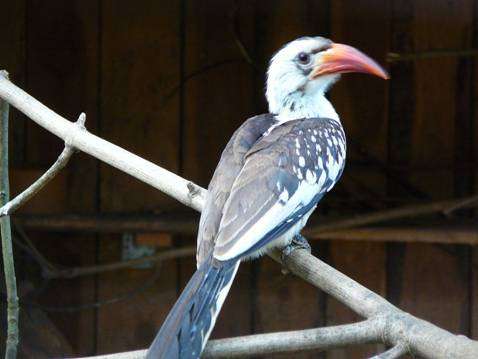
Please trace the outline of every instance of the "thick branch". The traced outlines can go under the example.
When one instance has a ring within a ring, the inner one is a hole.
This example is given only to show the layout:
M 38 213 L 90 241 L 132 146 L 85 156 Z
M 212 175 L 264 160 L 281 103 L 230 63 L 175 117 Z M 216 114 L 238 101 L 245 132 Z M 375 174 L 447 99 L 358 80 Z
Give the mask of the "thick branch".
M 353 345 L 376 343 L 381 342 L 381 336 L 385 323 L 382 319 L 372 319 L 352 324 L 303 330 L 251 335 L 225 339 L 213 340 L 209 341 L 201 358 L 239 358 L 263 355 L 269 355 L 281 353 L 294 353 L 310 351 L 321 351 Z M 146 354 L 146 350 L 91 357 L 87 359 L 140 359 L 144 358 Z
M 326 264 L 303 250 L 295 250 L 288 256 L 283 264 L 293 273 L 328 293 L 363 316 L 375 319 L 386 318 L 386 324 L 381 337 L 383 342 L 392 345 L 403 343 L 413 353 L 429 358 L 478 358 L 478 343 L 463 336 L 457 336 L 401 311 L 376 294 Z M 0 78 L 0 96 L 15 106 L 40 125 L 79 149 L 114 166 L 149 184 L 197 210 L 201 210 L 204 202 L 205 190 L 184 179 L 85 131 L 79 131 L 74 124 L 61 117 L 18 88 L 5 78 Z M 273 255 L 277 258 L 277 252 Z
M 478 342 L 469 339 L 461 335 L 454 335 L 430 323 L 415 317 L 398 309 L 383 298 L 341 273 L 304 250 L 296 250 L 287 258 L 283 264 L 288 270 L 329 294 L 362 316 L 369 318 L 380 316 L 390 316 L 394 319 L 387 322 L 391 324 L 384 331 L 384 342 L 390 344 L 405 343 L 413 354 L 417 354 L 427 358 L 443 359 L 448 358 L 478 358 Z M 271 255 L 275 260 L 282 263 L 280 253 L 276 252 Z
M 22 112 L 42 127 L 59 137 L 76 149 L 82 151 L 111 165 L 152 186 L 174 198 L 184 204 L 197 210 L 201 210 L 204 200 L 205 190 L 191 182 L 146 160 L 124 149 L 94 135 L 85 130 L 81 130 L 73 123 L 60 116 L 12 83 L 6 78 L 0 75 L 0 96 Z
M 19 338 L 18 329 L 18 316 L 19 312 L 17 290 L 13 253 L 10 216 L 0 218 L 0 226 L 2 246 L 3 263 L 7 294 L 7 336 L 5 354 L 5 359 L 12 359 L 16 358 Z M 0 205 L 6 204 L 9 198 L 8 150 L 8 131 L 9 109 L 9 104 L 5 101 L 0 100 Z M 0 79 L 8 75 L 4 72 L 0 74 Z

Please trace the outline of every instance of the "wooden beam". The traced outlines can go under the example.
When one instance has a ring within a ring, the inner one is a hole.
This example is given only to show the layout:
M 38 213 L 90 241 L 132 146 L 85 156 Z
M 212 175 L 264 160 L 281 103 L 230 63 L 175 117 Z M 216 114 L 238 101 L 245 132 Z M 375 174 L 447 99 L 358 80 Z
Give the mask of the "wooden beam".
M 148 232 L 157 232 L 174 234 L 193 235 L 197 232 L 198 218 L 194 213 L 184 212 L 186 213 L 174 213 L 151 215 L 46 215 L 17 215 L 14 222 L 29 230 L 56 232 L 84 232 L 107 233 L 120 233 L 131 232 L 135 233 Z M 418 226 L 373 226 L 316 231 L 314 226 L 304 229 L 304 235 L 311 239 L 322 240 L 334 240 L 385 242 L 412 242 L 478 245 L 478 227 L 463 225 L 439 225 L 425 224 Z
M 370 227 L 340 230 L 331 232 L 320 233 L 313 237 L 314 239 L 331 240 L 339 240 L 383 242 L 415 242 L 432 243 L 455 244 L 469 244 L 474 245 L 478 244 L 478 228 L 470 227 L 455 226 L 451 227 L 436 226 L 418 227 L 414 226 L 404 227 L 399 227 Z M 307 237 L 307 230 L 305 234 Z

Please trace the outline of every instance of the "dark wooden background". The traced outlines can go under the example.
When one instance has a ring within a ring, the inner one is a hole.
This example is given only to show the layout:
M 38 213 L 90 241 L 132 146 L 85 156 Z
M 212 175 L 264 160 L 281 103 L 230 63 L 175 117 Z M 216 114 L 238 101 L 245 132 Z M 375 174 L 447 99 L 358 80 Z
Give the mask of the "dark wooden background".
M 88 130 L 206 187 L 222 148 L 232 133 L 248 116 L 265 111 L 264 73 L 269 57 L 286 42 L 303 35 L 322 35 L 357 47 L 387 66 L 393 78 L 387 82 L 360 75 L 348 75 L 331 91 L 331 98 L 343 120 L 350 142 L 348 166 L 340 186 L 327 198 L 315 220 L 328 213 L 343 216 L 406 204 L 463 196 L 476 191 L 477 79 L 474 57 L 452 54 L 385 63 L 388 52 L 409 53 L 478 48 L 477 0 L 420 0 L 298 1 L 202 0 L 138 1 L 114 0 L 0 0 L 3 33 L 0 42 L 0 67 L 8 70 L 14 82 L 57 112 L 72 120 L 85 110 Z M 22 306 L 22 356 L 39 358 L 66 355 L 89 355 L 138 349 L 147 346 L 194 268 L 193 258 L 164 262 L 154 283 L 137 294 L 130 292 L 158 273 L 152 269 L 130 269 L 78 279 L 45 280 L 34 261 L 16 247 Z M 477 279 L 478 251 L 468 244 L 401 243 L 399 238 L 392 242 L 346 241 L 313 241 L 314 253 L 356 280 L 384 296 L 398 306 L 451 331 L 478 338 L 478 296 Z M 242 267 L 212 337 L 221 337 L 346 323 L 360 319 L 344 306 L 298 279 L 281 275 L 279 266 L 265 258 Z M 182 206 L 148 186 L 83 154 L 76 154 L 66 169 L 21 212 L 34 215 L 54 214 L 155 213 L 185 211 Z M 63 266 L 83 266 L 121 260 L 121 235 L 25 230 L 49 261 Z M 18 193 L 54 161 L 62 149 L 62 142 L 16 112 L 11 123 L 12 193 Z M 323 358 L 363 358 L 383 349 L 378 345 L 321 353 Z M 194 237 L 157 234 L 165 248 L 194 244 Z M 240 42 L 247 50 L 254 64 L 245 61 Z M 439 216 L 426 219 L 430 224 L 445 220 Z M 317 358 L 317 353 L 294 357 Z M 461 219 L 472 216 L 468 211 L 459 215 Z M 112 305 L 104 302 L 117 297 Z

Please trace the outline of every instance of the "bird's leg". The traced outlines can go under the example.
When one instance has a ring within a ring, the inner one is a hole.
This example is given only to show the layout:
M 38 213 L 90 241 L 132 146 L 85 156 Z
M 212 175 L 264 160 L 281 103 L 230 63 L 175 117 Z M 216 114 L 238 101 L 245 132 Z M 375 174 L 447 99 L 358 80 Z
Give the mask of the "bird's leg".
M 292 239 L 290 243 L 282 249 L 281 255 L 281 259 L 282 263 L 285 263 L 285 261 L 290 254 L 294 251 L 298 249 L 304 249 L 311 253 L 311 247 L 307 240 L 302 234 L 298 233 Z M 289 273 L 288 269 L 283 266 L 282 271 L 283 275 Z

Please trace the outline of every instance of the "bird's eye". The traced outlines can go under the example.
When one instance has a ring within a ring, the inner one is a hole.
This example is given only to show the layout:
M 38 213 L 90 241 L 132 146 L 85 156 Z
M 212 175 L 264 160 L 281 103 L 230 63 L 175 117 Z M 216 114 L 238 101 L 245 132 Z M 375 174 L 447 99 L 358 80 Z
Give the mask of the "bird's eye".
M 297 58 L 300 63 L 304 65 L 309 64 L 311 59 L 310 55 L 308 53 L 302 52 L 298 54 Z

